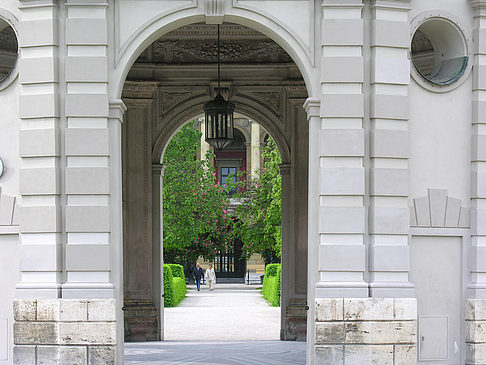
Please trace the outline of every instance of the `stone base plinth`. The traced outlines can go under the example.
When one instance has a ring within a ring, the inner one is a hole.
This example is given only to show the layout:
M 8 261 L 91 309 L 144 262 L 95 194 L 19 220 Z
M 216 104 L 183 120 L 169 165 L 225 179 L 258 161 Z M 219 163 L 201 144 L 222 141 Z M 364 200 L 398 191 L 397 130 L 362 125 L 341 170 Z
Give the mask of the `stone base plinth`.
M 465 304 L 466 328 L 466 365 L 486 365 L 486 299 L 467 299 Z
M 143 300 L 125 300 L 124 309 L 124 326 L 125 330 L 124 337 L 126 342 L 133 342 L 156 341 L 161 340 L 158 328 L 158 311 L 156 306 L 151 301 Z
M 353 364 L 360 365 L 374 364 L 387 365 L 407 365 L 416 363 L 417 352 L 416 348 L 417 326 L 416 322 L 417 312 L 416 299 L 390 298 L 321 298 L 316 300 L 316 312 L 315 364 L 349 365 Z
M 31 365 L 44 364 L 70 364 L 74 365 L 103 364 L 115 364 L 116 354 L 116 318 L 115 301 L 111 299 L 89 300 L 63 299 L 46 299 L 42 300 L 14 300 L 14 364 L 27 364 Z
M 282 329 L 281 336 L 281 340 L 290 341 L 306 341 L 307 327 L 307 320 L 306 299 L 291 299 L 287 307 L 285 312 L 286 318 L 286 324 L 284 329 Z

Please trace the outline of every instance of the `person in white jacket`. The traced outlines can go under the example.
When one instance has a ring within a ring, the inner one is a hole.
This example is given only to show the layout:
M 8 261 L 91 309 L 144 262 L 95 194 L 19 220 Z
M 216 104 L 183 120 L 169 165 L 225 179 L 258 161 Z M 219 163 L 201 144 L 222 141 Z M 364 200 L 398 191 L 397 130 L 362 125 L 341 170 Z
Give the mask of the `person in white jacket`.
M 216 277 L 215 272 L 211 264 L 210 263 L 208 269 L 206 269 L 205 274 L 205 279 L 207 280 L 210 292 L 214 290 L 214 285 L 216 281 Z

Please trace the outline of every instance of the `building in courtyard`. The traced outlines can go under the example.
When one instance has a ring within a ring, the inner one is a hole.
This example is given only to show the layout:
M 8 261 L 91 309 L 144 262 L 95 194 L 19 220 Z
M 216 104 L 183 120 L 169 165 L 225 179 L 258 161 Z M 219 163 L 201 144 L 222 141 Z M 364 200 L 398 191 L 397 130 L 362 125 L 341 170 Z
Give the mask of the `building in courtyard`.
M 236 180 L 239 174 L 243 174 L 241 179 L 257 179 L 264 164 L 262 153 L 266 141 L 269 136 L 268 132 L 256 122 L 245 116 L 236 114 L 234 118 L 234 132 L 233 141 L 221 151 L 217 151 L 205 141 L 205 125 L 204 116 L 196 118 L 196 127 L 202 132 L 200 152 L 200 158 L 204 157 L 209 150 L 214 154 L 213 163 L 216 175 L 216 182 L 225 187 L 228 179 Z M 212 262 L 219 282 L 244 282 L 248 284 L 255 284 L 260 283 L 260 275 L 264 274 L 265 262 L 260 254 L 252 254 L 247 260 L 243 251 L 243 242 L 235 238 L 232 250 L 228 253 L 220 252 Z M 230 199 L 230 210 L 234 211 L 238 203 L 238 199 Z M 200 260 L 204 269 L 209 264 L 201 256 Z M 230 196 L 234 196 L 234 191 L 228 191 Z
M 307 340 L 307 364 L 486 364 L 486 21 L 486 0 L 84 0 L 1 0 L 0 5 L 0 315 L 0 364 L 23 363 L 123 363 L 124 334 L 133 333 L 141 340 L 163 340 L 161 188 L 164 167 L 161 163 L 168 141 L 185 122 L 202 114 L 203 105 L 214 98 L 217 76 L 216 24 L 221 24 L 221 93 L 236 106 L 235 112 L 259 123 L 275 140 L 282 157 L 282 231 L 281 340 Z

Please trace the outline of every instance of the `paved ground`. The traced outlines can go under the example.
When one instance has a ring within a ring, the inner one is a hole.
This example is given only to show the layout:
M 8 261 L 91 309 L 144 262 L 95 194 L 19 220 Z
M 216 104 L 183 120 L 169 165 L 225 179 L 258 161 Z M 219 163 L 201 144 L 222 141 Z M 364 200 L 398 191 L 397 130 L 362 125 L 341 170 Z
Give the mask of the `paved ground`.
M 280 308 L 269 306 L 260 293 L 261 286 L 238 284 L 217 284 L 214 291 L 210 292 L 206 286 L 201 286 L 201 291 L 197 292 L 194 286 L 190 286 L 187 296 L 176 308 L 166 308 L 164 314 L 164 335 L 166 340 L 185 340 L 189 339 L 205 341 L 252 340 L 280 340 Z
M 162 342 L 140 343 L 125 344 L 125 365 L 136 365 L 175 364 L 180 365 L 184 364 L 213 365 L 305 365 L 305 343 L 301 342 L 267 341 L 255 341 L 209 342 L 166 341 Z
M 218 284 L 213 292 L 209 292 L 204 286 L 199 293 L 190 285 L 187 297 L 177 308 L 165 308 L 165 342 L 127 343 L 125 347 L 125 363 L 134 365 L 163 364 L 252 365 L 263 365 L 305 364 L 305 343 L 279 341 L 280 323 L 280 308 L 270 307 L 261 296 L 259 287 L 240 284 Z

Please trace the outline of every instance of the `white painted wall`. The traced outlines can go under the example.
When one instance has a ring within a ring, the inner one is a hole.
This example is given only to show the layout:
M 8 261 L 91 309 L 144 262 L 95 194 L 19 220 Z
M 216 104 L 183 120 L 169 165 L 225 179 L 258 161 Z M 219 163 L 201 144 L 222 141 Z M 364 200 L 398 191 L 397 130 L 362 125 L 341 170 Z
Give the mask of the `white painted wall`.
M 443 93 L 434 93 L 424 89 L 413 80 L 409 88 L 410 98 L 410 133 L 411 157 L 409 161 L 410 175 L 410 198 L 416 198 L 427 195 L 427 188 L 435 188 L 447 189 L 450 196 L 461 199 L 464 206 L 469 206 L 470 188 L 470 178 L 471 104 L 470 100 L 471 90 L 471 75 L 458 89 Z
M 12 304 L 14 296 L 14 291 L 15 285 L 20 281 L 19 270 L 18 241 L 18 236 L 13 234 L 2 234 L 0 226 L 0 291 L 1 295 L 0 306 L 0 365 L 12 364 L 13 328 L 13 313 Z M 7 328 L 5 328 L 5 318 L 7 321 Z M 7 353 L 3 352 L 7 348 Z

